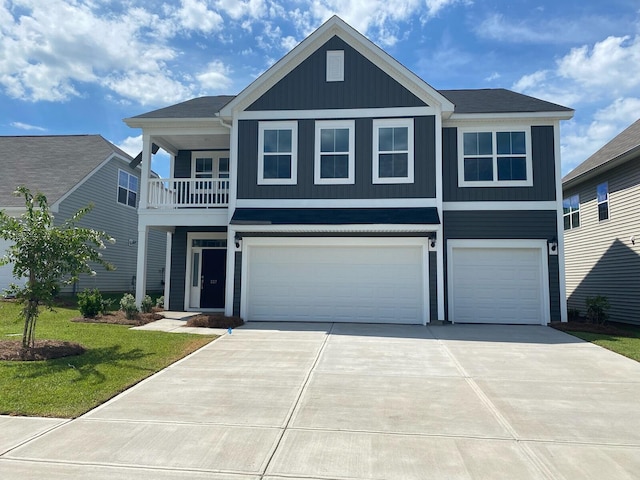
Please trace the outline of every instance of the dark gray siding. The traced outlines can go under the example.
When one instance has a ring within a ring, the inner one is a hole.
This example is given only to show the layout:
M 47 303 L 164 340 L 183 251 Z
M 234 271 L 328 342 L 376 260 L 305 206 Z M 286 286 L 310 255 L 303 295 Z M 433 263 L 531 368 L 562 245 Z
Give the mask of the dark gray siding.
M 550 240 L 557 236 L 557 215 L 555 211 L 444 211 L 443 220 L 445 243 L 445 285 L 447 273 L 446 241 L 452 239 L 535 239 Z M 560 321 L 559 269 L 558 256 L 548 256 L 549 274 L 550 314 L 551 321 Z M 448 315 L 448 298 L 445 294 L 446 310 Z
M 437 252 L 429 252 L 429 292 L 430 314 L 430 321 L 438 320 L 438 311 L 437 304 L 438 306 L 437 291 Z
M 180 150 L 177 155 L 175 160 L 174 171 L 174 176 L 177 178 L 190 178 L 192 170 L 191 165 L 191 151 Z
M 190 232 L 224 232 L 227 230 L 223 227 L 203 227 L 199 228 L 185 227 L 176 227 L 175 231 L 173 235 L 171 253 L 171 276 L 169 288 L 169 308 L 172 310 L 184 310 L 185 286 L 185 280 L 187 260 L 187 234 Z
M 532 126 L 531 131 L 533 179 L 533 187 L 466 187 L 462 188 L 458 187 L 458 167 L 457 128 L 443 128 L 443 201 L 555 201 L 555 154 L 553 126 Z
M 250 106 L 247 110 L 257 111 L 262 110 L 298 110 L 375 108 L 425 106 L 426 104 L 338 37 L 334 36 Z M 326 50 L 344 50 L 344 82 L 326 82 Z
M 233 304 L 233 316 L 240 316 L 241 291 L 242 271 L 242 252 L 236 252 L 234 259 L 234 281 Z
M 435 118 L 431 116 L 415 117 L 414 128 L 414 151 L 415 159 L 414 184 L 372 184 L 372 160 L 373 135 L 371 118 L 356 119 L 355 131 L 355 185 L 314 185 L 314 146 L 315 124 L 314 120 L 298 120 L 298 176 L 296 185 L 257 185 L 258 131 L 258 121 L 239 121 L 238 176 L 238 198 L 269 199 L 324 199 L 357 198 L 361 199 L 376 198 L 435 198 Z

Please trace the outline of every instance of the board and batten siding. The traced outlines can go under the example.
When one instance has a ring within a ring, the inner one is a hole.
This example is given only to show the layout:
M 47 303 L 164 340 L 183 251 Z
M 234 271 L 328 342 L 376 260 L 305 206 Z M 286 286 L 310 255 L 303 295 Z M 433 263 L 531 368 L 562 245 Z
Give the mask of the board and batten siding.
M 120 292 L 133 291 L 135 286 L 132 281 L 136 274 L 137 256 L 137 244 L 128 245 L 130 239 L 137 242 L 138 234 L 138 218 L 137 209 L 117 203 L 118 181 L 118 169 L 123 170 L 140 178 L 140 171 L 129 168 L 128 162 L 114 157 L 95 172 L 60 203 L 58 213 L 55 214 L 56 223 L 60 224 L 70 218 L 80 209 L 92 203 L 94 208 L 80 221 L 79 225 L 103 231 L 117 240 L 115 244 L 106 243 L 106 249 L 102 251 L 104 259 L 116 267 L 115 271 L 107 271 L 98 265 L 95 269 L 97 276 L 82 275 L 74 290 L 79 291 L 96 288 L 103 292 Z M 166 247 L 166 232 L 150 231 L 148 236 L 147 277 L 147 292 L 162 292 L 163 288 Z M 73 286 L 68 286 L 63 289 L 64 293 L 73 291 Z
M 343 199 L 414 198 L 434 198 L 436 185 L 435 172 L 435 116 L 424 116 L 414 118 L 414 184 L 373 184 L 373 118 L 361 118 L 355 120 L 355 184 L 321 185 L 314 184 L 315 120 L 298 120 L 297 185 L 257 185 L 258 146 L 258 120 L 239 121 L 238 170 L 238 199 Z
M 447 281 L 447 258 L 446 241 L 453 239 L 537 239 L 549 241 L 557 236 L 557 211 L 550 210 L 548 211 L 443 211 L 443 221 L 445 244 L 444 256 L 445 264 L 445 286 Z M 559 261 L 557 255 L 548 255 L 550 314 L 550 321 L 560 321 Z M 445 294 L 445 311 L 448 316 L 448 298 Z
M 531 126 L 533 186 L 529 187 L 458 187 L 458 132 L 456 127 L 443 128 L 443 198 L 444 202 L 460 201 L 556 201 L 555 184 L 555 154 L 553 126 Z
M 251 105 L 246 110 L 253 111 L 286 110 L 347 109 L 426 106 L 425 103 L 401 85 L 384 71 L 335 35 L 272 87 Z M 326 82 L 326 54 L 328 50 L 344 50 L 344 81 Z
M 640 163 L 635 159 L 565 191 L 564 198 L 577 194 L 580 198 L 580 227 L 565 231 L 565 265 L 568 309 L 578 309 L 582 315 L 586 315 L 586 298 L 601 295 L 607 296 L 611 307 L 609 314 L 612 321 L 640 324 Z M 597 185 L 608 181 L 609 195 L 609 220 L 599 221 L 596 192 Z M 631 241 L 631 237 L 635 237 L 635 246 Z

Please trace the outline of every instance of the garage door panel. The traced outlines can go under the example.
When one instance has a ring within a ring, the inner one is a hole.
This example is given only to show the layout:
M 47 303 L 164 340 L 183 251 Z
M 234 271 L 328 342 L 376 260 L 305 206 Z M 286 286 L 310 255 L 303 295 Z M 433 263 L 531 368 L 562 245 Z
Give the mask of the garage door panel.
M 247 316 L 248 320 L 321 321 L 406 323 L 423 323 L 424 301 L 423 257 L 422 246 L 316 246 L 269 246 L 249 246 L 247 274 Z

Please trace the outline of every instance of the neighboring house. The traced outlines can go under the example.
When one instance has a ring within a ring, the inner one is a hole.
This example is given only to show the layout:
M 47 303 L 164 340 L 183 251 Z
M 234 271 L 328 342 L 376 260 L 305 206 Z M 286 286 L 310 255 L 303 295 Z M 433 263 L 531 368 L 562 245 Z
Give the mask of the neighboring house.
M 201 97 L 124 120 L 129 126 L 142 129 L 143 141 L 138 277 L 142 276 L 149 230 L 171 230 L 166 296 L 171 310 L 220 310 L 252 320 L 410 323 L 421 324 L 434 321 L 543 324 L 566 319 L 562 257 L 562 227 L 559 122 L 572 117 L 574 110 L 506 90 L 436 90 L 338 18 L 334 16 L 235 97 Z M 155 144 L 171 154 L 171 179 L 149 179 L 151 151 Z M 138 301 L 145 286 L 138 284 Z
M 566 275 L 568 307 L 586 314 L 586 298 L 601 295 L 608 297 L 611 307 L 610 320 L 640 324 L 640 210 L 637 205 L 640 201 L 640 120 L 638 120 L 604 146 L 563 178 Z
M 99 135 L 67 135 L 63 136 L 0 136 L 0 150 L 2 154 L 0 161 L 0 209 L 13 216 L 18 216 L 25 212 L 24 199 L 13 194 L 18 186 L 25 185 L 34 194 L 40 191 L 46 196 L 56 223 L 62 223 L 70 218 L 80 209 L 92 203 L 94 208 L 81 220 L 80 225 L 104 231 L 117 240 L 115 244 L 108 244 L 103 253 L 105 259 L 116 266 L 116 271 L 107 271 L 100 267 L 96 269 L 97 275 L 93 277 L 83 275 L 75 286 L 66 287 L 63 291 L 81 291 L 87 288 L 97 288 L 104 292 L 123 292 L 132 290 L 135 286 L 138 223 L 137 206 L 139 199 L 140 168 L 130 168 L 131 157 Z M 148 245 L 149 256 L 146 289 L 157 292 L 163 290 L 166 249 L 166 234 L 157 230 L 149 236 Z M 12 265 L 0 266 L 0 292 L 16 281 L 12 275 Z M 0 256 L 4 255 L 8 244 L 0 239 Z

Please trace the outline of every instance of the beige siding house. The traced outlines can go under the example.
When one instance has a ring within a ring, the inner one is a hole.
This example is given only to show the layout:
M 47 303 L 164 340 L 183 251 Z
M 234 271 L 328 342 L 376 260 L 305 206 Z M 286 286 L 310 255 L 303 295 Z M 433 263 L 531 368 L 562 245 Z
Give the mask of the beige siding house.
M 640 120 L 638 120 L 563 178 L 565 257 L 568 308 L 586 312 L 586 298 L 601 295 L 607 296 L 611 305 L 610 315 L 612 321 L 640 324 Z

